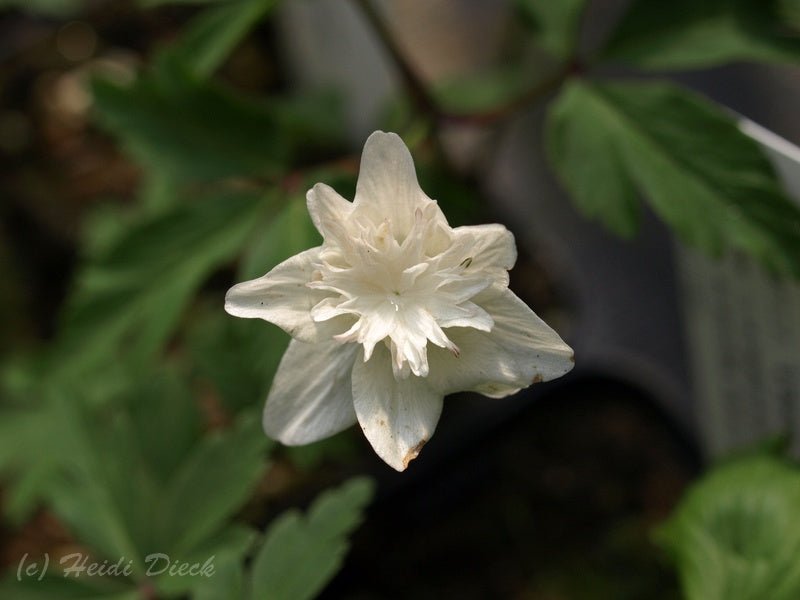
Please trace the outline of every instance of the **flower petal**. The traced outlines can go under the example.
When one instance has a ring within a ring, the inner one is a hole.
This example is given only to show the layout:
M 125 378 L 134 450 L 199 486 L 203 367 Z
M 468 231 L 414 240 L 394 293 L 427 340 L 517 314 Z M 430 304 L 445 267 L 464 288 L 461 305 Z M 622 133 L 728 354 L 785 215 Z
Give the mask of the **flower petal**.
M 384 345 L 378 345 L 369 361 L 356 360 L 352 374 L 354 407 L 361 427 L 373 448 L 382 459 L 396 470 L 403 471 L 419 453 L 422 447 L 434 433 L 442 408 L 442 394 L 436 392 L 428 384 L 427 379 L 413 376 L 398 380 L 394 377 L 389 354 Z
M 464 273 L 475 273 L 490 279 L 494 282 L 503 286 L 508 286 L 508 272 L 515 264 L 517 257 L 517 252 L 513 234 L 501 224 L 488 224 L 475 226 L 464 226 L 453 229 L 454 247 L 463 246 L 464 251 L 469 255 L 461 260 L 470 259 Z
M 450 328 L 446 333 L 461 351 L 459 357 L 435 347 L 429 348 L 430 380 L 431 386 L 445 394 L 465 390 L 475 391 L 493 397 L 503 397 L 535 383 L 560 377 L 571 370 L 574 365 L 573 351 L 563 340 L 510 290 L 495 287 L 473 298 L 494 320 L 494 326 L 489 333 L 469 328 Z
M 324 290 L 310 289 L 306 284 L 311 281 L 315 263 L 321 249 L 317 247 L 302 252 L 279 264 L 268 273 L 260 278 L 240 283 L 229 289 L 225 299 L 225 310 L 231 315 L 248 318 L 260 318 L 275 324 L 300 341 L 314 342 L 346 329 L 345 324 L 340 320 L 335 319 L 320 323 L 313 322 L 310 310 L 330 294 Z
M 292 340 L 281 361 L 268 396 L 263 415 L 263 426 L 267 435 L 287 445 L 300 445 L 314 442 L 338 433 L 356 422 L 356 416 L 353 405 L 351 375 L 358 348 L 355 344 L 341 344 L 334 341 L 315 344 L 308 344 Z
M 353 204 L 343 198 L 332 188 L 326 184 L 318 183 L 306 194 L 308 211 L 315 226 L 326 242 L 333 243 L 338 245 L 349 244 L 349 236 L 347 225 L 353 210 Z
M 387 219 L 391 222 L 394 235 L 400 240 L 404 239 L 413 227 L 417 209 L 423 210 L 433 201 L 426 196 L 419 186 L 412 157 L 404 142 L 397 134 L 375 131 L 366 141 L 362 155 L 355 196 L 353 204 L 358 214 L 365 214 L 376 226 Z M 441 211 L 437 208 L 437 219 L 447 224 Z

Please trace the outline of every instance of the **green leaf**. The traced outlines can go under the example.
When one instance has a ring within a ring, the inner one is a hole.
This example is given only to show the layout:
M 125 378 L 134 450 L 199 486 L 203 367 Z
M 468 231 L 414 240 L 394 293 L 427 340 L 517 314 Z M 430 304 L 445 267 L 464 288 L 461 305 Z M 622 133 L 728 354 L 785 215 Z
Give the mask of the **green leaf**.
M 171 372 L 161 373 L 151 371 L 146 379 L 140 382 L 127 392 L 127 409 L 130 415 L 132 427 L 144 460 L 149 466 L 154 478 L 162 484 L 166 484 L 182 462 L 190 455 L 201 436 L 201 420 L 198 405 L 184 382 Z
M 466 114 L 490 110 L 512 102 L 533 85 L 529 72 L 530 68 L 515 65 L 498 67 L 448 80 L 437 83 L 435 91 L 438 104 L 449 113 L 458 114 Z
M 730 247 L 748 252 L 774 271 L 800 276 L 800 211 L 782 192 L 770 164 L 755 143 L 740 132 L 735 122 L 712 104 L 675 85 L 657 83 L 590 84 L 574 81 L 563 90 L 548 115 L 547 143 L 550 157 L 560 178 L 587 216 L 598 218 L 617 233 L 630 234 L 636 229 L 636 193 L 644 195 L 655 212 L 671 226 L 682 240 L 717 255 Z
M 64 447 L 59 471 L 48 486 L 48 500 L 54 511 L 78 539 L 103 557 L 113 561 L 123 557 L 132 561 L 134 573 L 140 573 L 144 570 L 140 559 L 149 542 L 149 534 L 156 494 L 156 487 L 138 450 L 138 445 L 126 414 L 117 412 L 92 414 L 81 408 L 77 402 L 59 397 L 56 402 L 60 412 L 59 421 Z
M 202 442 L 184 463 L 169 483 L 159 515 L 161 520 L 159 530 L 160 542 L 156 546 L 171 555 L 179 556 L 191 550 L 214 533 L 242 506 L 266 468 L 266 458 L 271 442 L 263 432 L 260 419 L 245 414 L 233 429 L 210 437 Z
M 241 558 L 235 554 L 228 552 L 217 555 L 215 563 L 215 574 L 199 584 L 194 589 L 193 600 L 218 600 L 222 598 L 229 600 L 241 600 L 245 599 L 244 576 L 244 567 Z
M 167 172 L 175 181 L 203 181 L 245 175 L 275 176 L 283 170 L 300 150 L 325 148 L 341 138 L 341 129 L 337 99 L 329 94 L 266 100 L 249 98 L 210 81 L 200 82 L 173 63 L 170 69 L 140 77 L 133 85 L 123 86 L 104 80 L 95 80 L 92 88 L 98 117 L 101 124 L 120 137 L 122 143 L 138 162 L 150 170 Z
M 61 458 L 65 453 L 64 437 L 61 431 L 60 412 L 42 388 L 41 361 L 32 355 L 25 356 L 19 354 L 0 364 L 0 472 L 4 494 L 2 511 L 5 518 L 20 526 L 32 516 L 41 505 L 52 476 L 56 472 Z
M 85 4 L 84 0 L 0 0 L 0 9 L 16 8 L 24 10 L 31 13 L 63 18 L 74 14 L 81 10 Z
M 300 446 L 291 446 L 284 449 L 285 454 L 296 468 L 304 472 L 312 471 L 331 460 L 337 463 L 346 463 L 358 456 L 358 447 L 350 429 L 320 441 Z
M 676 560 L 687 600 L 794 600 L 800 596 L 800 502 L 800 473 L 796 466 L 771 456 L 752 456 L 717 468 L 692 487 L 668 522 L 659 532 L 658 539 Z
M 793 62 L 800 60 L 800 39 L 790 31 L 782 20 L 780 0 L 675 0 L 668 3 L 658 0 L 635 0 L 603 52 L 603 57 L 645 69 L 676 70 L 707 68 L 734 61 Z
M 481 197 L 479 187 L 472 182 L 456 175 L 444 165 L 440 164 L 419 165 L 418 172 L 419 182 L 428 195 L 437 201 L 446 215 L 449 223 L 453 226 L 469 225 L 480 221 L 485 200 Z
M 138 362 L 146 360 L 159 348 L 173 330 L 187 302 L 209 273 L 229 259 L 240 249 L 250 232 L 261 202 L 257 196 L 248 194 L 207 197 L 191 206 L 182 206 L 132 228 L 104 254 L 88 264 L 80 275 L 77 290 L 68 304 L 61 336 L 53 354 L 53 371 L 58 374 L 77 375 L 86 368 L 114 360 L 121 342 L 126 342 L 125 354 Z
M 53 563 L 55 557 L 51 555 L 48 573 L 39 582 L 38 577 L 22 577 L 21 581 L 9 578 L 5 581 L 0 582 L 0 597 L 16 600 L 120 600 L 141 600 L 141 593 L 131 585 L 124 582 L 115 582 L 106 578 L 92 577 L 84 577 L 80 579 L 66 577 L 60 572 L 61 566 Z
M 230 53 L 263 17 L 278 4 L 278 0 L 236 0 L 214 6 L 203 12 L 188 25 L 177 42 L 160 54 L 157 60 L 176 61 L 183 65 L 196 78 L 207 78 L 221 65 Z
M 63 435 L 60 410 L 48 393 L 47 379 L 42 373 L 42 362 L 32 355 L 28 356 L 18 355 L 3 363 L 0 369 L 0 474 L 4 491 L 3 516 L 17 526 L 24 524 L 42 505 L 47 495 L 48 487 L 69 449 Z
M 243 255 L 238 274 L 241 279 L 252 279 L 263 275 L 284 260 L 300 252 L 319 245 L 322 241 L 312 222 L 306 206 L 305 197 L 297 195 L 288 199 L 278 214 L 271 218 L 269 222 L 257 230 L 251 243 Z
M 782 19 L 789 27 L 794 29 L 795 32 L 800 31 L 800 0 L 779 0 L 778 12 Z
M 219 594 L 217 598 L 234 598 L 237 590 L 241 590 L 241 581 L 236 581 L 236 575 L 241 576 L 245 558 L 259 536 L 258 532 L 246 526 L 233 524 L 224 529 L 191 550 L 180 555 L 168 555 L 171 562 L 181 564 L 196 565 L 194 574 L 175 572 L 171 573 L 165 568 L 169 563 L 163 553 L 150 556 L 148 566 L 160 596 L 171 597 L 185 595 L 190 592 L 193 596 L 203 590 L 207 596 L 214 590 L 218 590 L 223 583 L 233 586 L 226 594 Z
M 222 4 L 232 1 L 230 0 L 138 0 L 138 5 L 144 8 L 150 8 L 165 5 L 173 5 L 190 4 L 194 5 L 217 4 Z
M 557 57 L 566 58 L 574 52 L 580 25 L 580 20 L 587 0 L 515 0 L 515 7 L 522 16 L 525 22 L 532 26 L 537 35 L 538 41 L 543 48 Z
M 267 395 L 272 379 L 289 341 L 289 336 L 279 328 L 262 321 L 235 318 L 221 310 L 218 304 L 192 315 L 190 328 L 187 333 L 188 365 L 195 377 L 212 383 L 226 408 L 235 413 L 245 408 L 261 407 Z
M 347 537 L 361 522 L 363 510 L 373 494 L 373 485 L 368 479 L 356 478 L 333 490 L 327 491 L 314 502 L 305 516 L 294 510 L 284 513 L 273 522 L 267 532 L 264 543 L 254 560 L 251 574 L 252 598 L 268 598 L 272 600 L 301 600 L 313 598 L 318 594 L 333 575 L 338 571 L 348 547 Z
M 13 523 L 22 524 L 45 502 L 54 480 L 59 474 L 63 466 L 64 458 L 74 455 L 72 428 L 64 426 L 71 424 L 72 420 L 65 421 L 61 408 L 55 399 L 39 390 L 28 389 L 29 396 L 23 401 L 15 401 L 7 395 L 6 402 L 0 412 L 0 472 L 5 490 L 4 513 Z M 4 393 L 8 394 L 10 390 L 4 389 Z

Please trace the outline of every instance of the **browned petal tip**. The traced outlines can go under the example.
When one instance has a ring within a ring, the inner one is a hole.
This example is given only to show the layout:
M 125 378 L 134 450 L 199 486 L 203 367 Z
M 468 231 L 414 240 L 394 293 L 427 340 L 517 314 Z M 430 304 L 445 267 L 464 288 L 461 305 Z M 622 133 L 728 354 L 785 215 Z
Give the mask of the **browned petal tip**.
M 419 443 L 409 450 L 403 459 L 403 468 L 406 469 L 409 463 L 416 458 L 419 454 L 424 445 L 427 443 L 427 439 L 422 439 Z
M 531 383 L 534 384 L 539 383 L 543 381 L 543 378 L 541 374 L 536 374 L 533 378 Z

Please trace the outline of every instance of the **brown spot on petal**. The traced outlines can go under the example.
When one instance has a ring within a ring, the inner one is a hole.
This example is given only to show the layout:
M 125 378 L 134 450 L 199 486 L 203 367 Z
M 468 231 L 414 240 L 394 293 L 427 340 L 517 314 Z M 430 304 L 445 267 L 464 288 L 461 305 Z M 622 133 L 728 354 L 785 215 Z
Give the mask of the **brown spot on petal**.
M 536 374 L 533 378 L 531 383 L 534 384 L 539 383 L 543 381 L 543 378 L 541 374 Z
M 403 459 L 403 468 L 406 469 L 409 463 L 416 458 L 427 441 L 426 439 L 422 439 L 418 444 L 411 448 Z

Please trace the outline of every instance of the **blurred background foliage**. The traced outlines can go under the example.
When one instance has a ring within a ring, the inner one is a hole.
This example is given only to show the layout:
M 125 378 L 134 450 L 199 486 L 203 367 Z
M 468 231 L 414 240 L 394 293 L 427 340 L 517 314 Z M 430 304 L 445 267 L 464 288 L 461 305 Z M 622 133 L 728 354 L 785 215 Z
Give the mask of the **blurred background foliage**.
M 221 308 L 229 284 L 262 275 L 280 261 L 321 241 L 305 210 L 304 192 L 319 180 L 352 198 L 358 158 L 347 138 L 344 100 L 336 89 L 298 90 L 291 85 L 270 29 L 279 0 L 148 0 L 108 3 L 73 0 L 1 1 L 8 24 L 25 23 L 4 44 L 2 138 L 5 195 L 23 197 L 40 228 L 9 205 L 1 234 L 3 355 L 0 448 L 4 513 L 9 531 L 33 531 L 45 539 L 32 544 L 10 542 L 3 559 L 9 570 L 3 593 L 7 598 L 312 598 L 339 569 L 374 487 L 359 475 L 370 460 L 363 443 L 348 432 L 308 448 L 278 449 L 261 433 L 260 408 L 288 339 L 278 328 L 229 318 Z M 545 144 L 554 170 L 580 210 L 621 237 L 636 233 L 643 200 L 681 239 L 716 256 L 734 248 L 751 254 L 779 276 L 800 277 L 800 211 L 787 199 L 769 163 L 726 110 L 680 86 L 653 77 L 663 71 L 702 69 L 738 60 L 795 63 L 800 59 L 800 10 L 793 0 L 709 0 L 704 2 L 635 0 L 604 44 L 587 53 L 576 48 L 586 1 L 516 0 L 514 34 L 521 46 L 535 45 L 545 58 L 533 62 L 526 51 L 490 70 L 430 85 L 418 78 L 383 26 L 380 11 L 366 0 L 356 2 L 397 65 L 405 89 L 374 126 L 398 131 L 413 147 L 424 189 L 441 202 L 452 224 L 475 223 L 489 212 L 471 173 L 455 166 L 438 137 L 444 123 L 494 125 L 536 103 L 549 102 Z M 657 538 L 676 563 L 687 598 L 698 599 L 800 598 L 798 469 L 770 449 L 722 465 L 691 491 Z M 638 524 L 609 537 L 605 558 L 546 566 L 536 583 L 526 582 L 510 596 L 537 598 L 674 598 L 676 584 Z M 130 577 L 17 579 L 14 572 L 22 553 L 63 555 L 76 549 L 100 560 L 131 559 Z M 214 577 L 147 576 L 144 558 L 156 551 L 193 563 L 215 556 Z M 635 566 L 646 547 L 646 567 L 615 577 L 604 570 L 609 555 Z M 22 238 L 44 229 L 52 239 Z

